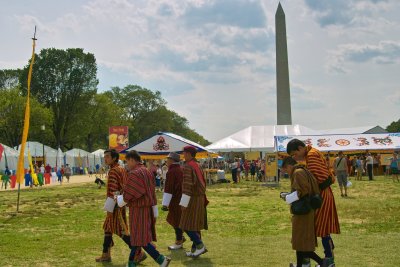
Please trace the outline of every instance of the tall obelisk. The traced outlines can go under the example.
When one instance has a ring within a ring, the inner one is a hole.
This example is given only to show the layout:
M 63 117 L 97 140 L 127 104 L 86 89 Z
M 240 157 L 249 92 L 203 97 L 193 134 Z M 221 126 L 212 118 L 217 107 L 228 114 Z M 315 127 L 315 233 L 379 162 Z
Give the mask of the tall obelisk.
M 286 31 L 285 14 L 282 7 L 280 3 L 279 4 L 275 16 L 275 23 L 276 45 L 276 70 L 277 92 L 277 125 L 292 125 L 291 110 L 290 90 L 289 81 L 288 58 L 287 46 Z

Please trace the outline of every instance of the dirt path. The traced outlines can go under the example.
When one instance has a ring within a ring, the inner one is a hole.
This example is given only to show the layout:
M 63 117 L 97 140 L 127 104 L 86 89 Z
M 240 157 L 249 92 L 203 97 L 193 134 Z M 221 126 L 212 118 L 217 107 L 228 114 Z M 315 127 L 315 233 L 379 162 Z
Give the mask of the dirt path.
M 95 176 L 93 174 L 90 178 L 89 175 L 74 175 L 70 177 L 70 181 L 68 183 L 67 181 L 65 177 L 64 177 L 62 185 L 58 182 L 53 183 L 51 179 L 49 184 L 44 185 L 41 187 L 60 186 L 65 186 L 82 183 L 87 183 L 92 182 L 93 184 L 95 180 Z M 12 189 L 8 183 L 7 190 L 7 191 L 12 190 L 17 190 L 18 186 L 18 183 L 15 188 Z M 21 189 L 30 189 L 30 187 L 23 184 L 21 184 Z M 106 177 L 104 174 L 102 179 L 105 183 Z M 0 192 L 5 191 L 3 187 L 1 190 L 0 188 Z M 32 187 L 35 188 L 40 188 L 40 186 L 36 187 Z

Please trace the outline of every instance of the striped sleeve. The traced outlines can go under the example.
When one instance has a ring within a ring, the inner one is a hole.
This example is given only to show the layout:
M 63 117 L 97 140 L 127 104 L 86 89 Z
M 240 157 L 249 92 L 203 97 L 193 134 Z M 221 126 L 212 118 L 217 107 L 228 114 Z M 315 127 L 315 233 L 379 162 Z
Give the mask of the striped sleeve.
M 128 203 L 132 200 L 138 199 L 146 193 L 146 188 L 144 183 L 143 180 L 138 177 L 136 173 L 131 173 L 127 181 L 124 192 L 123 197 L 124 195 L 124 201 Z
M 109 172 L 108 176 L 107 191 L 107 195 L 108 197 L 112 197 L 114 196 L 114 192 L 119 191 L 118 179 L 118 175 L 116 171 L 113 169 L 112 168 Z
M 189 195 L 187 196 L 192 196 L 193 194 L 193 171 L 191 167 L 187 165 L 185 165 L 183 172 L 183 177 L 182 190 L 182 194 Z
M 322 183 L 324 181 L 329 177 L 329 173 L 327 169 L 325 161 L 322 158 L 316 151 L 310 151 L 307 155 L 307 169 L 313 174 L 316 179 L 318 183 Z

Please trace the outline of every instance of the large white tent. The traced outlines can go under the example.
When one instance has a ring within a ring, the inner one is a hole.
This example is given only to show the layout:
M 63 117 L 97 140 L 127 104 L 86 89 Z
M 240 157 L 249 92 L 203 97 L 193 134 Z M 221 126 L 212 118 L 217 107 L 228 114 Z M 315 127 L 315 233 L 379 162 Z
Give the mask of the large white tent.
M 0 144 L 4 147 L 4 151 L 2 152 L 2 156 L 0 162 L 0 170 L 5 170 L 5 167 L 8 166 L 10 170 L 16 170 L 17 168 L 18 160 L 19 156 L 19 152 L 16 150 L 3 144 Z
M 206 158 L 210 156 L 210 154 L 215 154 L 206 148 L 192 141 L 175 134 L 166 132 L 159 132 L 159 133 L 121 152 L 121 153 L 125 153 L 132 150 L 135 150 L 139 152 L 143 159 L 163 159 L 171 152 L 181 153 L 184 147 L 190 145 L 196 147 L 198 151 L 196 157 L 199 158 Z
M 92 154 L 84 150 L 75 148 L 65 152 L 65 163 L 70 165 L 69 166 L 75 171 L 73 172 L 77 172 L 76 168 L 82 167 L 85 168 L 91 166 L 93 166 L 93 156 Z
M 97 166 L 95 165 L 98 164 L 101 166 L 104 162 L 104 154 L 105 150 L 103 149 L 99 149 L 95 151 L 94 150 L 91 154 L 93 155 L 91 157 L 93 162 L 93 166 Z
M 57 157 L 59 157 L 59 153 L 58 150 L 52 148 L 41 143 L 32 141 L 28 141 L 27 143 L 26 141 L 25 152 L 24 152 L 27 157 L 29 149 L 29 151 L 33 159 L 32 159 L 34 164 L 35 160 L 35 157 L 43 157 L 43 147 L 44 149 L 44 155 L 46 163 L 53 167 L 57 165 Z M 28 167 L 28 164 L 26 160 L 25 163 L 25 167 Z M 20 144 L 16 150 L 20 151 Z
M 251 126 L 241 130 L 206 147 L 208 149 L 217 152 L 244 152 L 251 151 L 274 152 L 274 136 L 291 135 L 307 135 L 318 134 L 319 132 L 301 125 L 264 125 L 262 126 Z

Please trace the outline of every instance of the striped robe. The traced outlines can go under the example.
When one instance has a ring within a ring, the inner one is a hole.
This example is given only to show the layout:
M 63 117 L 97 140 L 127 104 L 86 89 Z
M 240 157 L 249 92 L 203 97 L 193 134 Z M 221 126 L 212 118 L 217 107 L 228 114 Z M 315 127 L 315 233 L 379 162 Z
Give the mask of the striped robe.
M 199 179 L 204 179 L 204 173 L 197 162 L 195 162 L 201 173 L 203 177 L 197 177 L 196 172 L 193 167 L 186 163 L 184 167 L 183 174 L 182 194 L 185 194 L 191 197 L 187 208 L 182 211 L 180 223 L 180 228 L 184 231 L 199 231 L 203 229 L 208 229 L 207 218 L 207 213 L 206 209 L 207 201 L 205 191 L 206 193 L 206 186 L 201 183 Z
M 181 217 L 181 208 L 179 204 L 182 194 L 182 189 L 183 173 L 181 168 L 179 164 L 171 164 L 166 175 L 166 179 L 164 192 L 172 195 L 170 203 L 168 207 L 169 211 L 166 219 L 169 224 L 175 228 L 179 228 L 180 221 Z
M 153 241 L 156 241 L 155 219 L 152 208 L 157 202 L 155 191 L 155 182 L 153 174 L 142 164 L 138 164 L 135 169 L 131 170 L 128 175 L 128 180 L 125 187 L 123 198 L 129 207 L 130 230 L 131 244 L 133 246 L 145 246 Z
M 104 232 L 107 233 L 117 234 L 118 236 L 125 235 L 129 235 L 129 231 L 127 227 L 126 208 L 124 207 L 121 208 L 115 205 L 114 212 L 111 214 L 108 213 L 103 225 Z M 114 192 L 118 191 L 122 194 L 124 186 L 126 182 L 127 178 L 127 173 L 125 169 L 121 167 L 118 163 L 111 166 L 107 177 L 107 197 L 114 198 Z
M 328 187 L 320 192 L 323 201 L 322 205 L 320 209 L 316 210 L 316 217 L 315 221 L 316 233 L 317 236 L 322 237 L 326 236 L 332 233 L 339 234 L 340 230 L 339 222 L 334 197 L 331 187 Z M 318 184 L 320 184 L 326 180 L 330 176 L 333 182 L 335 181 L 332 173 L 328 170 L 325 158 L 320 151 L 307 145 L 306 150 L 306 162 L 307 168 L 314 176 Z

